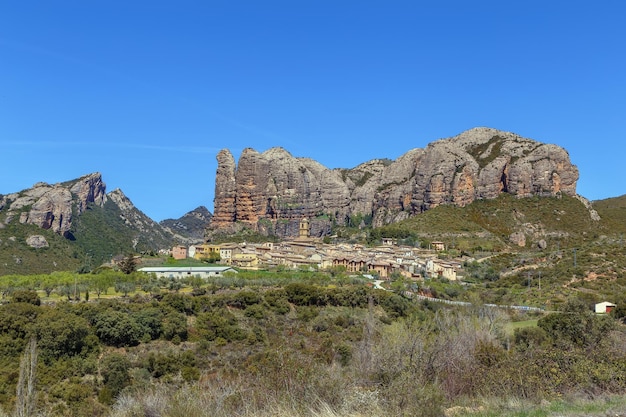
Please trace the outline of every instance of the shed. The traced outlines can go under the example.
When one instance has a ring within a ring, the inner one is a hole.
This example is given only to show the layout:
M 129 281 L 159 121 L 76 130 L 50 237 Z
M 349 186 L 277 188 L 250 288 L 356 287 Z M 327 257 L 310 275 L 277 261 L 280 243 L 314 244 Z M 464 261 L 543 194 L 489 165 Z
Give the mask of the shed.
M 595 312 L 601 314 L 607 314 L 611 312 L 616 306 L 615 304 L 608 302 L 605 302 L 607 301 L 595 304 Z

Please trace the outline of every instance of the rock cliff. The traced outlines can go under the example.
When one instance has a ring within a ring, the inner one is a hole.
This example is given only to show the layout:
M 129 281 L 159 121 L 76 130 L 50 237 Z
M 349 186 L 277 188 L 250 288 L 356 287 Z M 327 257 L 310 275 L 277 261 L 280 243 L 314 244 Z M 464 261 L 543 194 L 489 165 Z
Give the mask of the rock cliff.
M 475 128 L 453 137 L 432 142 L 425 149 L 412 149 L 396 160 L 372 160 L 351 169 L 330 169 L 310 159 L 295 157 L 282 148 L 273 148 L 261 153 L 249 148 L 243 151 L 237 164 L 231 152 L 225 149 L 219 152 L 215 189 L 214 214 L 210 227 L 214 230 L 238 228 L 242 225 L 264 232 L 291 235 L 297 228 L 292 225 L 304 217 L 311 219 L 312 235 L 322 235 L 328 232 L 330 223 L 343 224 L 354 219 L 366 219 L 376 226 L 398 221 L 443 204 L 466 205 L 477 199 L 493 199 L 503 192 L 522 197 L 538 195 L 547 196 L 560 194 L 575 195 L 578 170 L 570 161 L 568 153 L 561 147 L 524 138 L 512 133 L 489 128 Z
M 17 219 L 22 224 L 32 224 L 65 236 L 70 232 L 74 215 L 80 215 L 91 204 L 102 206 L 107 200 L 106 187 L 99 173 L 93 173 L 72 182 L 52 185 L 42 182 L 35 184 L 32 188 L 16 193 L 0 196 L 0 210 L 6 209 L 6 214 L 1 221 L 7 224 Z
M 0 195 L 0 225 L 6 225 L 16 221 L 22 224 L 31 224 L 71 239 L 83 217 L 98 209 L 100 213 L 111 210 L 116 214 L 107 216 L 120 224 L 114 227 L 123 227 L 131 238 L 133 249 L 141 241 L 143 248 L 161 248 L 176 240 L 186 243 L 189 239 L 175 234 L 172 230 L 162 227 L 136 208 L 120 189 L 115 189 L 108 194 L 100 173 L 93 173 L 74 180 L 52 185 L 42 182 L 36 184 L 31 188 L 7 195 Z M 105 224 L 108 220 L 104 216 L 94 223 Z M 86 232 L 81 228 L 81 233 Z

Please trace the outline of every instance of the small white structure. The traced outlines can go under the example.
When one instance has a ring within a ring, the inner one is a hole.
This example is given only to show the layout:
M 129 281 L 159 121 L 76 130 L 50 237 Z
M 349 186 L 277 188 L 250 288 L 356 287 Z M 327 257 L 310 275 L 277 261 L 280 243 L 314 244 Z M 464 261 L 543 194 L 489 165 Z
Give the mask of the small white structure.
M 208 267 L 146 267 L 138 269 L 138 271 L 146 273 L 154 273 L 159 278 L 174 278 L 179 279 L 189 277 L 207 278 L 224 276 L 222 275 L 227 272 L 238 273 L 233 267 Z
M 602 314 L 607 314 L 611 312 L 616 306 L 615 304 L 608 302 L 605 302 L 607 301 L 595 304 L 595 313 Z

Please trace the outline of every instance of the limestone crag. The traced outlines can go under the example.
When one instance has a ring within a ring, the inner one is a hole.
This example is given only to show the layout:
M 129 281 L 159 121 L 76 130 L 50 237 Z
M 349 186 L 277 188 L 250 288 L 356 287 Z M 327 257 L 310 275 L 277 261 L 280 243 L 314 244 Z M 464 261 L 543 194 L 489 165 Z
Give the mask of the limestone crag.
M 233 225 L 237 221 L 236 212 L 236 180 L 235 182 L 236 164 L 234 158 L 229 150 L 221 150 L 217 155 L 218 166 L 216 173 L 216 181 L 214 205 L 214 213 L 210 223 L 216 228 L 224 229 Z
M 547 196 L 560 194 L 575 195 L 578 170 L 570 161 L 568 153 L 561 147 L 524 138 L 512 133 L 489 128 L 475 128 L 453 137 L 432 142 L 424 149 L 412 149 L 396 160 L 372 160 L 351 169 L 330 169 L 310 159 L 295 157 L 282 148 L 273 148 L 261 153 L 249 148 L 243 151 L 237 164 L 229 150 L 221 150 L 217 156 L 218 166 L 216 175 L 214 213 L 210 228 L 216 230 L 235 227 L 242 224 L 260 231 L 284 236 L 292 234 L 297 221 L 305 216 L 317 224 L 313 235 L 323 235 L 330 229 L 330 223 L 344 224 L 353 217 L 370 218 L 375 226 L 396 222 L 442 204 L 466 205 L 477 199 L 492 199 L 504 192 L 521 197 L 538 195 Z
M 31 188 L 18 193 L 9 194 L 0 198 L 0 210 L 7 209 L 3 222 L 8 224 L 17 217 L 21 224 L 33 224 L 45 229 L 50 229 L 59 234 L 66 235 L 71 229 L 74 212 L 72 206 L 76 206 L 76 214 L 82 213 L 89 204 L 96 204 L 102 206 L 106 200 L 105 186 L 99 173 L 94 173 L 81 178 L 74 182 L 51 185 L 41 182 L 36 184 Z
M 70 188 L 71 193 L 77 197 L 77 208 L 78 214 L 83 213 L 88 204 L 92 203 L 98 206 L 103 206 L 107 200 L 106 189 L 106 185 L 102 180 L 101 173 L 96 173 L 87 175 L 77 180 Z

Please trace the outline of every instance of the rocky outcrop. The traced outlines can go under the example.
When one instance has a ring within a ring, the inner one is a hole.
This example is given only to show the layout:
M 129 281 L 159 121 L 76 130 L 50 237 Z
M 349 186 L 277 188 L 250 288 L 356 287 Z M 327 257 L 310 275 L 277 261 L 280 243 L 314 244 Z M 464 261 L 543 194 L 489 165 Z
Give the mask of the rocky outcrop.
M 88 208 L 99 208 L 103 210 L 107 206 L 108 210 L 116 212 L 117 222 L 123 224 L 133 248 L 141 243 L 140 247 L 162 248 L 175 240 L 175 234 L 169 230 L 162 227 L 136 208 L 120 189 L 116 189 L 107 194 L 105 185 L 100 173 L 93 173 L 68 182 L 51 185 L 42 182 L 35 184 L 32 188 L 4 196 L 0 196 L 0 224 L 7 224 L 16 220 L 23 224 L 32 224 L 44 229 L 48 229 L 67 238 L 72 237 L 74 224 L 80 224 L 80 219 L 88 214 Z M 37 245 L 42 244 L 41 239 L 35 239 L 27 245 Z M 109 220 L 102 219 L 102 225 Z M 184 238 L 179 239 L 186 242 Z
M 504 192 L 521 197 L 536 196 L 575 195 L 578 170 L 570 161 L 568 153 L 561 147 L 524 138 L 512 133 L 488 128 L 475 128 L 454 137 L 435 141 L 423 149 L 412 149 L 396 160 L 373 160 L 351 169 L 329 169 L 311 159 L 295 157 L 282 148 L 273 148 L 261 153 L 249 148 L 243 151 L 237 164 L 229 150 L 221 150 L 217 156 L 218 165 L 215 188 L 214 214 L 210 227 L 215 230 L 243 225 L 261 231 L 276 232 L 280 235 L 290 235 L 301 217 L 308 217 L 312 222 L 325 223 L 312 234 L 328 232 L 330 223 L 344 224 L 352 219 L 366 219 L 376 226 L 398 221 L 443 204 L 466 205 L 477 199 L 492 199 Z
M 94 204 L 98 206 L 103 206 L 107 200 L 106 191 L 106 185 L 102 180 L 101 173 L 95 173 L 83 177 L 74 182 L 74 183 L 70 188 L 71 193 L 76 197 L 77 214 L 82 214 L 89 204 Z
M 218 168 L 217 166 L 214 206 L 214 214 L 211 220 L 212 224 L 215 228 L 223 229 L 231 226 L 237 220 L 236 197 L 237 192 L 236 179 L 236 165 L 233 155 L 227 150 L 222 150 L 217 155 Z
M 30 235 L 26 240 L 26 244 L 31 247 L 36 249 L 41 248 L 46 248 L 50 246 L 44 236 L 40 235 Z
M 3 222 L 8 224 L 16 218 L 23 224 L 33 224 L 45 229 L 50 229 L 56 233 L 66 236 L 71 228 L 74 214 L 80 215 L 89 204 L 103 205 L 106 201 L 105 186 L 99 173 L 94 173 L 81 178 L 73 182 L 51 185 L 41 182 L 36 184 L 31 188 L 24 191 L 3 196 L 0 200 L 0 210 L 6 210 Z

